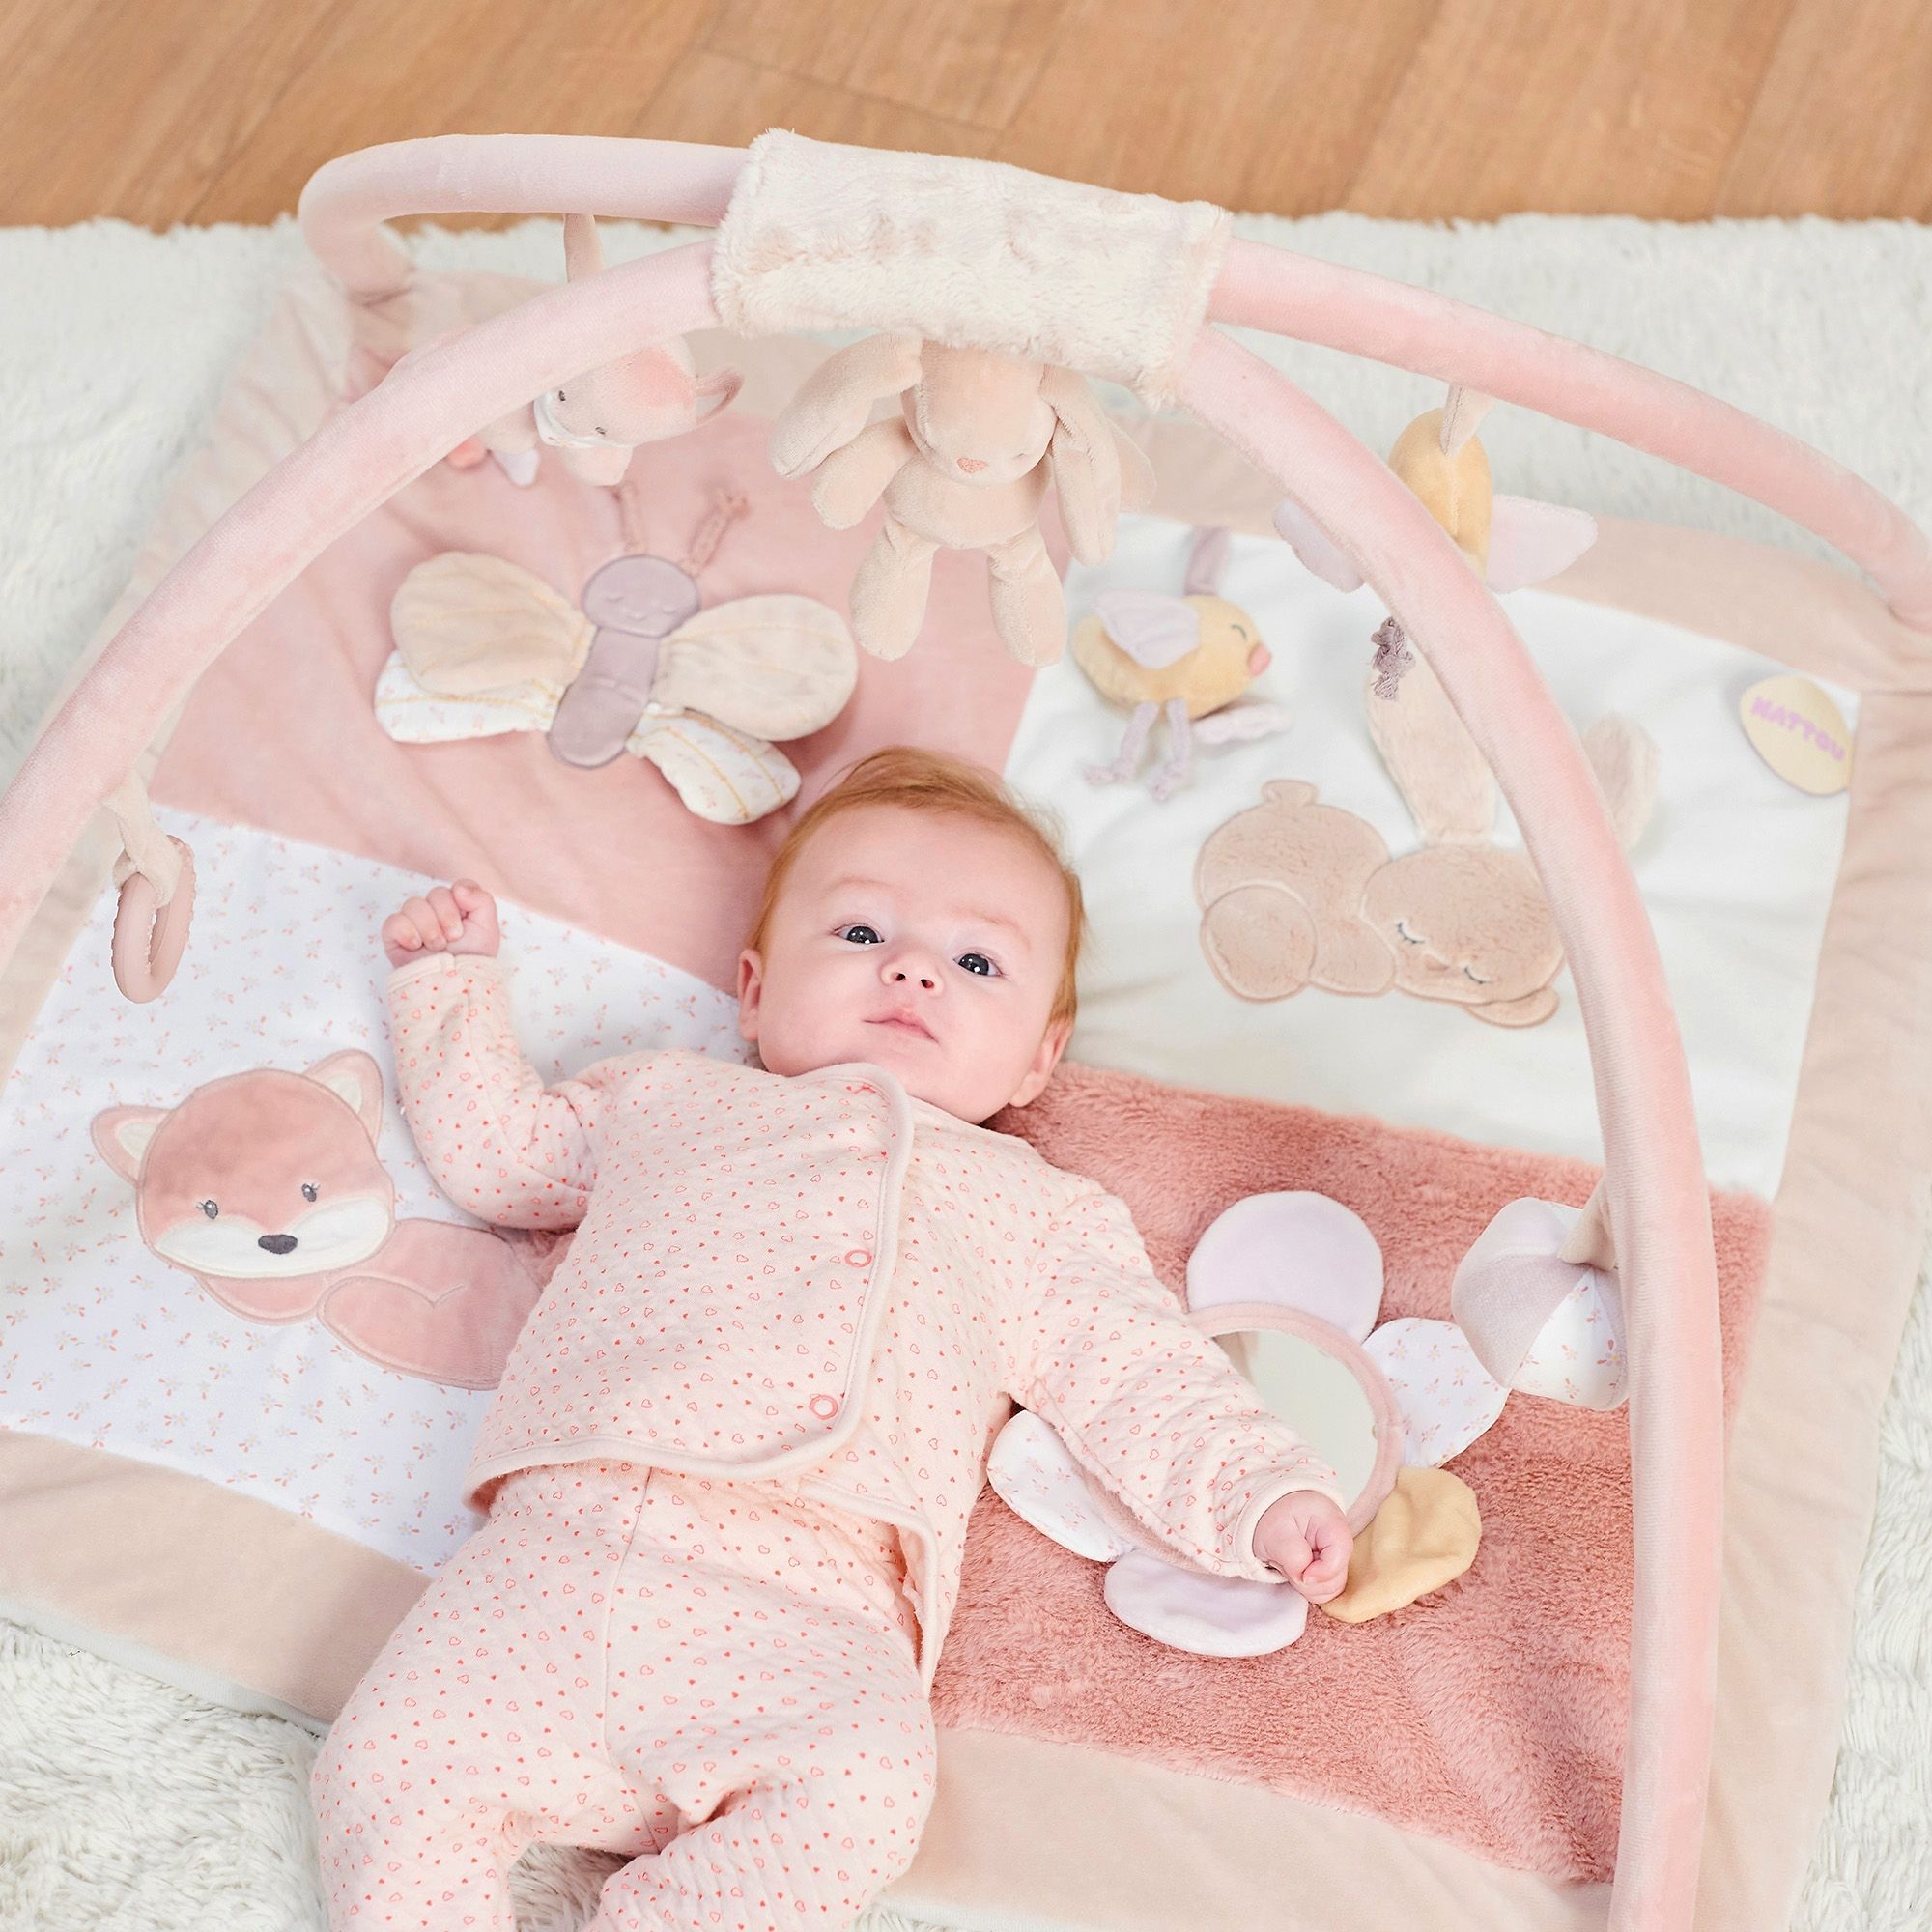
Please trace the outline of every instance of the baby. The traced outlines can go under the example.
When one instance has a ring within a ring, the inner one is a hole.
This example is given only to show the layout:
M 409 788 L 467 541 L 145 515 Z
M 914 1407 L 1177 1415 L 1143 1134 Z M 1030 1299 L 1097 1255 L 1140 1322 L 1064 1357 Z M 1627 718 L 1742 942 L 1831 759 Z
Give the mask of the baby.
M 778 855 L 738 970 L 739 1025 L 762 1067 L 675 1050 L 610 1058 L 547 1090 L 517 1050 L 492 897 L 466 881 L 411 901 L 383 927 L 401 1100 L 424 1156 L 450 1198 L 496 1224 L 577 1234 L 512 1351 L 473 1449 L 465 1492 L 489 1518 L 431 1583 L 334 1723 L 313 1775 L 332 1927 L 514 1932 L 505 1874 L 531 1841 L 552 1839 L 628 1855 L 604 1885 L 594 1927 L 764 1932 L 846 1926 L 911 1861 L 934 1794 L 931 1690 L 988 1452 L 1015 1399 L 1038 1413 L 1175 1559 L 1228 1577 L 1288 1579 L 1318 1604 L 1340 1590 L 1351 1549 L 1335 1481 L 1158 1283 L 1123 1204 L 981 1122 L 1040 1094 L 1070 1034 L 1083 911 L 1077 878 L 989 772 L 904 748 L 869 757 L 802 815 Z

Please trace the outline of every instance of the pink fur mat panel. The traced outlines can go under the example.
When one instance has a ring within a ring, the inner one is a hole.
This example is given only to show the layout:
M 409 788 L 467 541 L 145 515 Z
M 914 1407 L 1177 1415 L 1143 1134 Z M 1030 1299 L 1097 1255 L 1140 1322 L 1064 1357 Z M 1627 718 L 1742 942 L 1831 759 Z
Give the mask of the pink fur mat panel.
M 1163 1647 L 1116 1622 L 1101 1601 L 1104 1567 L 1073 1556 L 1020 1521 L 987 1490 L 973 1520 L 962 1594 L 935 1688 L 942 1724 L 1051 1738 L 1271 1787 L 1381 1818 L 1563 1883 L 1608 1880 L 1615 1861 L 1633 1594 L 1626 1411 L 1594 1412 L 1518 1396 L 1488 1434 L 1449 1465 L 1475 1491 L 1483 1517 L 1482 1548 L 1468 1575 L 1402 1612 L 1352 1628 L 1315 1615 L 1303 1639 L 1256 1660 L 1208 1660 Z M 1316 1112 L 1185 1092 L 1119 1074 L 1069 1065 L 1033 1107 L 999 1118 L 1053 1160 L 1116 1191 L 1132 1207 L 1156 1269 L 1179 1294 L 1190 1247 L 1225 1207 L 1246 1194 L 1285 1188 L 1326 1192 L 1358 1213 L 1382 1244 L 1387 1281 L 1382 1316 L 1448 1317 L 1452 1269 L 1499 1207 L 1521 1195 L 1582 1204 L 1597 1176 L 1587 1164 Z M 1772 1208 L 1754 1195 L 1713 1193 L 1727 1414 L 1738 1385 L 1768 1253 Z

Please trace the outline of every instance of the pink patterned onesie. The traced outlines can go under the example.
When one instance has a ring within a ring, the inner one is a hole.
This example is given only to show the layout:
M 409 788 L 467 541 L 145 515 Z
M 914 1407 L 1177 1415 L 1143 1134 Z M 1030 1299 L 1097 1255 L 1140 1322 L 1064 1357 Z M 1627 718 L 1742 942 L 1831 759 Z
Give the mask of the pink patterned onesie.
M 765 1932 L 846 1926 L 911 1861 L 931 1800 L 934 1757 L 928 1692 L 958 1586 L 966 1529 L 992 1440 L 1017 1400 L 1049 1420 L 1076 1456 L 1176 1557 L 1223 1576 L 1272 1578 L 1251 1548 L 1259 1517 L 1282 1493 L 1312 1487 L 1340 1500 L 1333 1477 L 1183 1316 L 1154 1275 L 1124 1205 L 1010 1137 L 961 1122 L 867 1064 L 786 1077 L 681 1050 L 614 1057 L 547 1090 L 517 1047 L 502 966 L 438 952 L 391 976 L 391 1017 L 402 1102 L 424 1156 L 452 1200 L 498 1225 L 578 1232 L 518 1340 L 477 1437 L 466 1489 L 490 1519 L 433 1581 L 332 1727 L 313 1776 L 332 1927 L 514 1932 L 504 1875 L 533 1839 L 604 1847 L 632 1859 L 605 1884 L 595 1927 Z

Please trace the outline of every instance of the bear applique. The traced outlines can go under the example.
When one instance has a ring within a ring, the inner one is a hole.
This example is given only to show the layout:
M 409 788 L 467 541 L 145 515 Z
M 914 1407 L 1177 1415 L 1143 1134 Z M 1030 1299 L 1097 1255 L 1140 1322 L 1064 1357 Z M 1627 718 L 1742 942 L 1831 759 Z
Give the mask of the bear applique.
M 194 1277 L 221 1305 L 249 1321 L 283 1323 L 312 1317 L 358 1354 L 401 1374 L 466 1388 L 492 1388 L 543 1284 L 517 1248 L 490 1231 L 437 1221 L 395 1219 L 395 1187 L 377 1151 L 384 1097 L 381 1070 L 370 1054 L 352 1050 L 332 1054 L 301 1072 L 261 1067 L 207 1082 L 173 1108 L 118 1104 L 94 1118 L 91 1134 L 103 1159 L 134 1186 L 139 1236 L 156 1256 Z

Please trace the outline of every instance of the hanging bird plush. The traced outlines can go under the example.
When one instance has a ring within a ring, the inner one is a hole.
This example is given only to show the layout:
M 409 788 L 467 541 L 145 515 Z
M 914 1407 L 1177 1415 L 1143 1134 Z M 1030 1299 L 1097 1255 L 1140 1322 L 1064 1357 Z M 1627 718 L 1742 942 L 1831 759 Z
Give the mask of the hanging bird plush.
M 1112 764 L 1088 767 L 1087 776 L 1095 785 L 1131 781 L 1156 715 L 1165 716 L 1169 755 L 1148 783 L 1155 800 L 1167 799 L 1190 773 L 1194 743 L 1212 744 L 1258 738 L 1286 728 L 1290 719 L 1284 708 L 1268 703 L 1236 703 L 1272 661 L 1250 613 L 1216 594 L 1228 553 L 1227 529 L 1209 526 L 1196 531 L 1181 596 L 1129 589 L 1096 595 L 1094 611 L 1075 628 L 1071 645 L 1074 659 L 1102 695 L 1131 712 L 1119 753 Z

